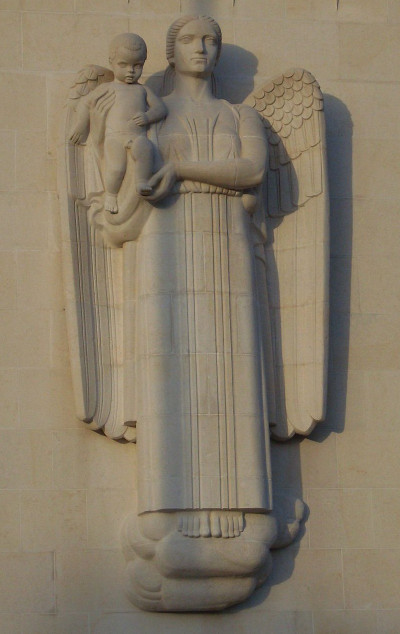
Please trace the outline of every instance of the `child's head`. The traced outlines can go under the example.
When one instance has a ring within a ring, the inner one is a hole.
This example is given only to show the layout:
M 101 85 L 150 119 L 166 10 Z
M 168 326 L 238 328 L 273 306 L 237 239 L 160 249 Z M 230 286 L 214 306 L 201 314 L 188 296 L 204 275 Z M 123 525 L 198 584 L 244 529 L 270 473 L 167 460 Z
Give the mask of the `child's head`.
M 144 40 L 139 36 L 133 33 L 126 33 L 117 36 L 111 41 L 109 53 L 109 60 L 114 72 L 115 78 L 122 82 L 130 84 L 136 83 L 140 77 L 142 73 L 143 66 L 147 56 L 147 49 Z

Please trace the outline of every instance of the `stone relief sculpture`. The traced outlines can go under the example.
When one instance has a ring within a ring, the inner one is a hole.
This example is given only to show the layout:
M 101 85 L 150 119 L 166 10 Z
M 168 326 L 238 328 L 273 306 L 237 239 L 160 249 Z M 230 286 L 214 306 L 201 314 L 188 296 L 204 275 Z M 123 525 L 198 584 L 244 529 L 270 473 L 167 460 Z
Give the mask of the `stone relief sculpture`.
M 286 519 L 272 503 L 269 436 L 284 440 L 296 433 L 308 434 L 325 413 L 328 295 L 328 213 L 323 102 L 318 83 L 308 71 L 294 69 L 275 78 L 240 106 L 215 97 L 213 71 L 221 54 L 221 27 L 208 16 L 182 16 L 168 29 L 166 85 L 174 86 L 163 102 L 138 81 L 146 54 L 140 37 L 130 34 L 114 38 L 110 60 L 114 72 L 92 65 L 80 72 L 69 96 L 65 148 L 67 178 L 63 193 L 63 229 L 65 240 L 65 278 L 71 359 L 78 414 L 88 425 L 112 438 L 138 442 L 138 509 L 126 521 L 123 531 L 129 597 L 145 610 L 170 611 L 218 610 L 246 599 L 267 577 L 271 568 L 270 549 L 287 544 L 295 535 L 303 513 L 300 500 L 294 517 Z

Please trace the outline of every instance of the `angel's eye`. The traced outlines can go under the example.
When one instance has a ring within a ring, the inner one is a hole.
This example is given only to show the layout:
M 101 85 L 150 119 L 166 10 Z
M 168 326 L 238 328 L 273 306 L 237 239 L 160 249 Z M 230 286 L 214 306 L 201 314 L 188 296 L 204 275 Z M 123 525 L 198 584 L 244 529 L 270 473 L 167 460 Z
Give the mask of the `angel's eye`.
M 189 43 L 193 40 L 193 36 L 187 35 L 185 35 L 181 37 L 180 36 L 179 41 L 185 43 Z
M 205 40 L 209 43 L 211 43 L 215 45 L 217 45 L 217 41 L 215 37 L 213 36 L 206 36 Z
M 124 68 L 128 65 L 124 62 L 119 62 L 118 65 L 119 67 Z

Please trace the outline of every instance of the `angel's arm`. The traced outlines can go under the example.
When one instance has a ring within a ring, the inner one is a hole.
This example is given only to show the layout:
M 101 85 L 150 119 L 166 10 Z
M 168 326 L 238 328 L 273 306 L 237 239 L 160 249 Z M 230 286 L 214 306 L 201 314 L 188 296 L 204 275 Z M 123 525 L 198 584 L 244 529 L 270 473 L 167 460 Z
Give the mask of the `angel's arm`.
M 87 97 L 81 98 L 76 110 L 75 121 L 74 126 L 70 133 L 69 140 L 75 144 L 79 144 L 84 143 L 87 137 L 89 132 L 90 116 L 90 109 L 87 102 Z
M 241 145 L 240 158 L 212 161 L 186 161 L 170 163 L 166 165 L 150 179 L 150 185 L 159 189 L 154 195 L 165 195 L 173 180 L 194 180 L 216 186 L 240 190 L 247 189 L 258 185 L 263 181 L 267 160 L 267 145 L 264 128 L 257 113 L 247 106 L 242 106 L 240 110 L 240 117 L 239 134 Z
M 239 133 L 241 148 L 240 158 L 215 161 L 182 162 L 174 163 L 178 180 L 194 180 L 212 185 L 236 189 L 245 189 L 259 185 L 262 181 L 264 176 L 267 158 L 267 146 L 264 129 L 258 115 L 251 109 L 245 106 L 241 110 Z

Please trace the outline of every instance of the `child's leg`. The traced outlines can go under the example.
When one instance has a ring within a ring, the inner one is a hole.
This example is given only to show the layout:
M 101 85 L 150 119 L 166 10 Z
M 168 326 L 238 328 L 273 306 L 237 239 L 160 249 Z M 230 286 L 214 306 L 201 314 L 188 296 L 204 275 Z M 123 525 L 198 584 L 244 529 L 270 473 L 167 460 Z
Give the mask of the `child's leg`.
M 153 171 L 153 165 L 154 161 L 153 156 L 153 145 L 145 135 L 140 135 L 131 143 L 131 153 L 134 160 L 136 183 L 136 190 L 141 195 L 151 194 L 152 188 L 148 186 L 148 181 L 152 175 Z
M 105 188 L 106 192 L 105 199 L 105 209 L 112 213 L 118 213 L 117 195 L 119 191 L 126 172 L 127 162 L 127 154 L 126 149 L 122 140 L 108 135 L 105 140 L 105 144 L 104 148 L 105 154 Z

